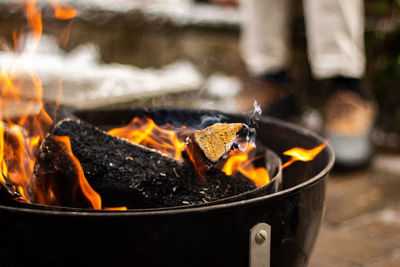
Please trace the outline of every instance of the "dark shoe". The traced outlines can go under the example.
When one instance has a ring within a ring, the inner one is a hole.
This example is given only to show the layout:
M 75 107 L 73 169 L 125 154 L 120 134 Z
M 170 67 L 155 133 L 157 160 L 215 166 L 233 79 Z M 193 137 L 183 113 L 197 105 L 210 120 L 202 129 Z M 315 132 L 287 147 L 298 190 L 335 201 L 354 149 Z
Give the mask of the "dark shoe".
M 354 92 L 342 90 L 335 93 L 328 101 L 326 105 L 325 114 L 326 123 L 324 129 L 325 136 L 329 139 L 329 142 L 335 152 L 336 164 L 339 168 L 344 168 L 349 169 L 361 167 L 367 165 L 371 160 L 373 153 L 373 148 L 371 138 L 371 134 L 376 112 L 376 108 L 372 102 L 366 100 Z

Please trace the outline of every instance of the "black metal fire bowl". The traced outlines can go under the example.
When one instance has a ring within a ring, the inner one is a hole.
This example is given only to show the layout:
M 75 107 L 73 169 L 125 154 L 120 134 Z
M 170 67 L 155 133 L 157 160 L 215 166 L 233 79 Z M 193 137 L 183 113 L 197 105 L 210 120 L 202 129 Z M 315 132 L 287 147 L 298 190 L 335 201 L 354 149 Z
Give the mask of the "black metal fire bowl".
M 34 264 L 62 266 L 216 266 L 269 266 L 257 265 L 259 258 L 266 263 L 270 256 L 270 266 L 306 266 L 319 229 L 325 204 L 325 189 L 327 176 L 333 165 L 334 159 L 333 151 L 328 145 L 312 162 L 297 162 L 283 170 L 282 191 L 249 199 L 229 203 L 206 206 L 175 209 L 134 210 L 122 212 L 65 211 L 61 210 L 32 209 L 13 206 L 3 202 L 0 206 L 0 219 L 1 239 L 0 254 L 1 266 L 18 266 L 24 264 Z M 173 122 L 176 126 L 180 124 L 206 126 L 218 120 L 224 122 L 247 122 L 249 116 L 221 114 L 217 112 L 170 109 L 148 110 L 136 110 L 122 109 L 120 110 L 103 110 L 76 112 L 76 116 L 96 125 L 105 127 L 123 125 L 129 122 L 134 115 L 149 115 L 158 124 L 165 122 Z M 257 140 L 279 154 L 293 147 L 311 148 L 321 144 L 323 140 L 314 134 L 293 125 L 274 119 L 263 117 L 258 121 Z

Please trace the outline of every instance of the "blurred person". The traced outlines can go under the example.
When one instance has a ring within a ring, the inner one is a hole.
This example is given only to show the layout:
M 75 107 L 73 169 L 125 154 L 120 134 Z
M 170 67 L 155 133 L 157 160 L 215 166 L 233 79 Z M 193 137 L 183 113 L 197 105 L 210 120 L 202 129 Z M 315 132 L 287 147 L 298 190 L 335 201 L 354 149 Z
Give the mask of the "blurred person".
M 336 161 L 338 165 L 351 168 L 366 165 L 370 160 L 373 153 L 371 135 L 375 114 L 375 107 L 367 98 L 360 81 L 364 75 L 366 62 L 364 51 L 364 0 L 303 0 L 308 56 L 313 77 L 320 80 L 329 79 L 334 86 L 326 103 L 324 112 L 325 119 L 324 134 L 328 139 L 336 154 Z M 265 114 L 283 118 L 299 112 L 296 95 L 292 90 L 289 77 L 290 55 L 290 46 L 289 41 L 291 0 L 241 0 L 242 20 L 241 50 L 243 60 L 250 75 L 256 80 L 254 96 L 260 101 Z M 223 4 L 237 4 L 238 0 L 213 0 L 213 2 Z M 271 96 L 266 91 L 276 91 L 275 100 L 271 105 Z

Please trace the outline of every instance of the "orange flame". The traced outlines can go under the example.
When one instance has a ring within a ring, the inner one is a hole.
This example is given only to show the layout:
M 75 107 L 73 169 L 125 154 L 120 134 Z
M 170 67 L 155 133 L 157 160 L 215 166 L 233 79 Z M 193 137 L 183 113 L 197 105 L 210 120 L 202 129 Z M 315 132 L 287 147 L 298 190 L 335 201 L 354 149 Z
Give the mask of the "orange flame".
M 42 18 L 41 14 L 41 10 L 36 7 L 36 4 L 37 0 L 30 0 L 26 5 L 26 15 L 30 31 L 33 35 L 33 39 L 28 45 L 27 50 L 29 53 L 33 53 L 36 49 L 43 31 Z
M 105 207 L 104 210 L 118 210 L 123 211 L 127 210 L 127 207 L 123 206 L 121 207 Z
M 192 145 L 182 141 L 193 131 L 185 127 L 178 128 L 168 125 L 161 127 L 155 124 L 155 122 L 150 118 L 143 118 L 135 117 L 127 126 L 113 129 L 107 132 L 111 135 L 120 137 L 141 145 L 153 148 L 173 157 L 177 160 L 182 160 L 182 153 L 185 149 L 185 145 Z M 270 180 L 267 169 L 260 167 L 255 168 L 252 162 L 256 158 L 249 158 L 248 154 L 252 148 L 248 145 L 246 151 L 242 152 L 241 151 L 231 152 L 228 160 L 223 168 L 223 172 L 229 176 L 234 175 L 239 172 L 253 181 L 258 186 L 262 186 L 270 182 Z M 202 179 L 204 171 L 201 164 L 196 164 L 198 159 L 194 159 L 192 154 L 190 153 L 191 149 L 187 149 L 186 151 L 198 173 L 199 173 Z
M 6 163 L 4 159 L 4 139 L 3 141 L 4 133 L 4 129 L 2 125 L 0 127 L 0 171 L 1 169 L 0 176 L 0 182 L 3 184 L 7 183 L 6 182 L 5 178 L 6 178 L 8 173 L 8 169 Z
M 51 125 L 52 121 L 41 105 L 41 83 L 35 75 L 30 75 L 31 83 L 34 88 L 31 99 L 23 99 L 22 92 L 20 87 L 27 84 L 21 79 L 2 69 L 0 76 L 0 91 L 1 95 L 0 100 L 0 118 L 4 120 L 0 122 L 0 171 L 1 175 L 0 182 L 4 184 L 9 183 L 17 186 L 15 190 L 19 192 L 23 201 L 28 201 L 26 193 L 32 185 L 32 177 L 36 160 L 35 156 L 40 140 L 43 139 L 48 127 Z M 10 117 L 16 114 L 20 117 L 18 119 Z M 40 110 L 35 112 L 35 107 L 39 106 Z
M 34 73 L 17 74 L 19 60 L 11 66 L 1 66 L 0 73 L 0 183 L 4 185 L 8 185 L 21 195 L 21 200 L 29 202 L 30 194 L 31 190 L 35 188 L 33 176 L 38 148 L 53 121 L 44 108 L 42 101 L 43 86 L 38 76 Z M 15 49 L 23 48 L 20 55 L 27 56 L 32 55 L 36 49 L 43 31 L 41 11 L 36 5 L 37 0 L 31 0 L 25 6 L 25 13 L 27 20 L 30 34 L 28 39 L 22 32 L 13 31 L 13 42 Z M 93 206 L 96 208 L 101 208 L 101 202 L 97 197 L 93 197 L 94 193 L 90 191 L 90 186 L 84 178 L 84 176 L 80 176 L 79 182 L 82 190 L 93 199 Z M 38 192 L 40 199 L 44 199 L 44 195 L 48 195 L 51 199 L 55 197 L 51 189 L 50 192 Z M 12 52 L 13 49 L 8 48 L 4 43 L 1 43 L 1 48 L 8 52 Z M 24 47 L 19 46 L 24 43 Z M 71 154 L 72 159 L 76 163 L 74 159 Z M 58 105 L 58 99 L 56 105 Z
M 93 189 L 85 178 L 83 170 L 79 161 L 75 156 L 72 151 L 70 140 L 68 136 L 54 136 L 53 138 L 57 141 L 63 144 L 75 166 L 75 168 L 77 172 L 78 181 L 83 193 L 90 202 L 91 203 L 93 208 L 96 209 L 101 209 L 101 198 L 99 194 Z
M 61 33 L 59 36 L 59 40 L 60 44 L 62 47 L 66 47 L 69 41 L 72 24 L 72 20 L 71 19 L 77 16 L 78 12 L 78 10 L 65 3 L 61 4 L 57 3 L 56 1 L 50 0 L 49 1 L 53 9 L 55 17 L 60 20 L 70 20 L 66 28 Z
M 327 145 L 328 143 L 326 140 L 324 143 L 314 148 L 309 150 L 297 147 L 295 147 L 291 149 L 284 152 L 283 154 L 291 157 L 291 159 L 282 166 L 282 169 L 287 167 L 296 161 L 301 161 L 305 162 L 313 160 Z
M 67 28 L 60 34 L 59 39 L 60 44 L 62 47 L 66 47 L 69 41 L 70 35 L 72 24 L 72 19 L 68 24 Z
M 177 160 L 182 160 L 182 153 L 185 147 L 185 142 L 179 139 L 178 134 L 174 131 L 183 132 L 187 129 L 185 127 L 179 128 L 175 128 L 171 126 L 166 126 L 172 129 L 167 129 L 157 126 L 153 120 L 149 118 L 143 118 L 135 117 L 127 126 L 120 128 L 116 128 L 109 131 L 108 132 L 110 135 L 117 136 L 124 138 L 134 143 L 153 148 L 173 157 Z
M 25 78 L 19 77 L 16 73 L 18 66 L 18 62 L 12 66 L 2 66 L 0 74 L 0 120 L 0 166 L 0 182 L 4 184 L 9 183 L 21 196 L 22 200 L 28 201 L 28 197 L 26 194 L 30 189 L 32 185 L 32 178 L 36 159 L 35 155 L 40 141 L 44 136 L 52 121 L 44 109 L 41 101 L 43 88 L 39 78 L 33 73 L 29 73 L 29 81 Z M 41 10 L 36 7 L 36 0 L 27 3 L 25 7 L 25 12 L 28 24 L 28 28 L 31 34 L 29 39 L 24 40 L 25 44 L 24 54 L 28 56 L 34 52 L 39 42 L 43 29 L 41 18 Z M 18 48 L 18 43 L 23 36 L 23 33 L 18 34 L 14 31 L 13 38 L 15 48 Z M 23 87 L 32 88 L 27 95 L 22 89 Z M 9 53 L 11 49 L 5 48 Z
M 65 3 L 61 5 L 55 1 L 49 1 L 49 2 L 52 6 L 54 11 L 54 15 L 57 19 L 64 20 L 68 20 L 73 18 L 77 16 L 78 12 L 78 10 Z
M 230 156 L 226 162 L 222 170 L 225 174 L 229 176 L 233 175 L 238 172 L 242 173 L 244 175 L 253 181 L 258 187 L 262 187 L 270 182 L 270 178 L 268 172 L 265 168 L 261 167 L 256 167 L 251 163 L 258 158 L 256 157 L 249 160 L 249 152 L 255 147 L 247 146 L 245 151 L 236 150 L 238 151 L 232 151 Z

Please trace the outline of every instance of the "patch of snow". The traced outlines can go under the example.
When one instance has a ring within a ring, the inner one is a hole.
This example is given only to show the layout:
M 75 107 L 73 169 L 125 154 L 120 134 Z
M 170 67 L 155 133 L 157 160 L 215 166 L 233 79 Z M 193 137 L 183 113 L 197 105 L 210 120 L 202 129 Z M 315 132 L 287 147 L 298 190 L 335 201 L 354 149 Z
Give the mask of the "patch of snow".
M 211 96 L 218 98 L 228 98 L 236 96 L 242 89 L 242 85 L 240 81 L 237 77 L 224 75 L 224 74 L 217 73 L 210 76 L 207 80 L 205 86 L 206 92 Z
M 231 25 L 238 26 L 240 19 L 239 10 L 234 7 L 230 7 L 207 4 L 202 4 L 196 3 L 192 0 L 115 0 L 111 1 L 103 0 L 64 0 L 59 3 L 68 3 L 79 10 L 79 17 L 91 19 L 87 15 L 85 11 L 110 11 L 120 13 L 134 12 L 137 11 L 142 13 L 150 18 L 155 18 L 166 19 L 179 26 L 182 25 Z M 26 0 L 0 0 L 0 3 L 13 4 L 26 2 Z M 43 6 L 48 5 L 48 2 L 44 0 L 37 1 Z
M 35 72 L 40 78 L 44 86 L 43 99 L 54 102 L 57 97 L 59 79 L 63 86 L 63 92 L 61 100 L 61 104 L 79 108 L 92 108 L 111 104 L 128 102 L 137 99 L 186 91 L 198 90 L 205 80 L 191 62 L 181 61 L 175 62 L 160 69 L 150 68 L 139 68 L 131 65 L 113 64 L 104 64 L 100 62 L 98 48 L 92 44 L 83 45 L 68 53 L 57 47 L 55 40 L 49 37 L 43 36 L 38 47 L 42 47 L 33 55 L 0 52 L 0 69 L 15 68 L 18 74 L 25 75 Z

